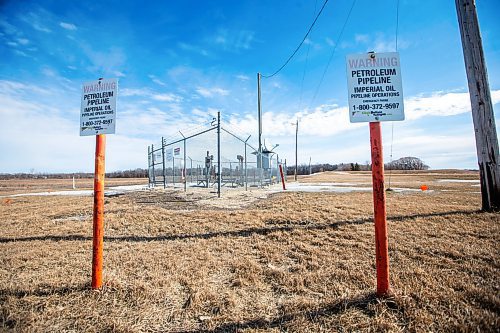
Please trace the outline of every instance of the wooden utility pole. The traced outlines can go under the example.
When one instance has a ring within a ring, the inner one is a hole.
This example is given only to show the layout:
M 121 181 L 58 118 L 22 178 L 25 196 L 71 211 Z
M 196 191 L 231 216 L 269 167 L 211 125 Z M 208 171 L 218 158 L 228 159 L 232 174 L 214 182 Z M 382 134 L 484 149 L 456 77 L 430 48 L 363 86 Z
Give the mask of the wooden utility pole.
M 476 9 L 475 0 L 455 0 L 462 42 L 470 96 L 479 168 L 482 198 L 482 209 L 486 211 L 500 211 L 500 168 L 498 138 L 496 132 L 495 121 L 482 45 Z

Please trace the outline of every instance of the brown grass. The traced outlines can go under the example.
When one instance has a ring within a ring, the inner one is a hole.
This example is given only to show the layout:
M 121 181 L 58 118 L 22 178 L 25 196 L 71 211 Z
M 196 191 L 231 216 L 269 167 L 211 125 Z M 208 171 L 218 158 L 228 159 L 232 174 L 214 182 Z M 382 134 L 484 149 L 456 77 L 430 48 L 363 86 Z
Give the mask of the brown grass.
M 435 192 L 387 193 L 392 298 L 378 299 L 374 296 L 375 274 L 371 193 L 279 193 L 239 208 L 228 208 L 223 199 L 212 199 L 212 205 L 207 205 L 201 194 L 158 190 L 132 193 L 106 200 L 104 288 L 100 291 L 90 291 L 92 219 L 92 197 L 17 197 L 0 204 L 0 330 L 20 332 L 75 331 L 86 332 L 281 332 L 390 331 L 497 331 L 500 326 L 499 261 L 499 214 L 481 212 L 479 188 L 467 183 L 440 183 L 435 180 L 452 176 L 427 174 L 395 174 L 391 178 L 400 186 L 417 188 L 424 182 Z M 370 174 L 350 174 L 324 173 L 314 181 L 351 182 L 352 177 L 369 180 Z
M 22 193 L 32 193 L 49 191 L 57 191 L 72 190 L 73 183 L 72 179 L 43 179 L 18 179 L 0 180 L 0 196 Z M 106 179 L 106 187 L 126 185 L 147 184 L 147 178 L 136 178 L 132 179 L 118 178 Z M 75 179 L 75 185 L 77 190 L 88 190 L 93 188 L 93 179 Z

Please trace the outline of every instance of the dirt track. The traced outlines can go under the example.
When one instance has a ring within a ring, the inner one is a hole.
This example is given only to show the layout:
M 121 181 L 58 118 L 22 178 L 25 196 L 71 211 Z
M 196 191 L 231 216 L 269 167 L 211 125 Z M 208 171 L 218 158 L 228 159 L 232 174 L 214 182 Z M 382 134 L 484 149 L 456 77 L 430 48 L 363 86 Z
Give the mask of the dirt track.
M 446 181 L 442 179 L 477 180 L 476 173 L 437 172 L 420 174 L 392 174 L 393 186 L 415 189 L 426 183 L 432 191 L 387 192 L 392 297 L 384 300 L 374 298 L 375 275 L 371 192 L 276 193 L 268 195 L 261 191 L 224 193 L 223 199 L 216 199 L 212 193 L 155 190 L 130 193 L 106 200 L 104 289 L 100 291 L 90 291 L 91 240 L 92 234 L 92 197 L 21 197 L 1 200 L 0 216 L 0 327 L 7 331 L 104 331 L 127 332 L 157 331 L 190 332 L 198 331 L 227 332 L 288 331 L 292 332 L 373 331 L 494 331 L 500 327 L 499 260 L 499 214 L 480 212 L 480 193 L 475 183 Z M 325 173 L 317 176 L 301 178 L 301 182 L 370 183 L 370 174 Z

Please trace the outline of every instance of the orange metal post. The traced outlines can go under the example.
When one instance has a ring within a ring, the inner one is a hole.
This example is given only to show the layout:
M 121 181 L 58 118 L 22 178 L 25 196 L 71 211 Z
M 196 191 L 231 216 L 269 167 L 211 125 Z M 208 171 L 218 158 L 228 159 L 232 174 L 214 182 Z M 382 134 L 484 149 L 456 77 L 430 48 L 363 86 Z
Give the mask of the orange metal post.
M 281 180 L 283 188 L 283 190 L 286 190 L 285 182 L 283 172 L 282 164 L 279 164 L 279 168 L 280 172 Z
M 104 189 L 105 167 L 105 146 L 106 138 L 104 134 L 96 135 L 95 167 L 94 186 L 93 228 L 93 251 L 92 274 L 92 289 L 98 289 L 102 287 L 103 248 L 104 228 Z
M 372 169 L 373 194 L 374 206 L 375 231 L 376 253 L 377 287 L 377 296 L 383 296 L 389 294 L 389 269 L 388 246 L 386 211 L 384 180 L 384 173 L 383 152 L 382 143 L 381 126 L 380 122 L 370 122 L 370 137 L 371 147 Z

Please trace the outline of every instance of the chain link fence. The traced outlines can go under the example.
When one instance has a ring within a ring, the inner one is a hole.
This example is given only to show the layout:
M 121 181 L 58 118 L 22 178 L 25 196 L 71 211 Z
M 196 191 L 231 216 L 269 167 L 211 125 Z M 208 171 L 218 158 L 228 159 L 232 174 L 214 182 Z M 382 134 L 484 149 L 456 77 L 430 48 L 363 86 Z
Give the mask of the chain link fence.
M 212 121 L 206 128 L 198 128 L 185 133 L 179 131 L 179 135 L 162 139 L 160 144 L 148 146 L 148 175 L 150 187 L 179 188 L 186 190 L 196 187 L 210 189 L 212 192 L 215 188 L 220 196 L 221 187 L 230 188 L 237 188 L 262 187 L 281 182 L 279 157 L 273 150 L 263 149 L 260 153 L 258 148 L 249 143 L 250 135 L 244 138 L 234 132 L 230 125 L 224 126 L 219 117 Z M 283 165 L 283 171 L 287 167 Z

